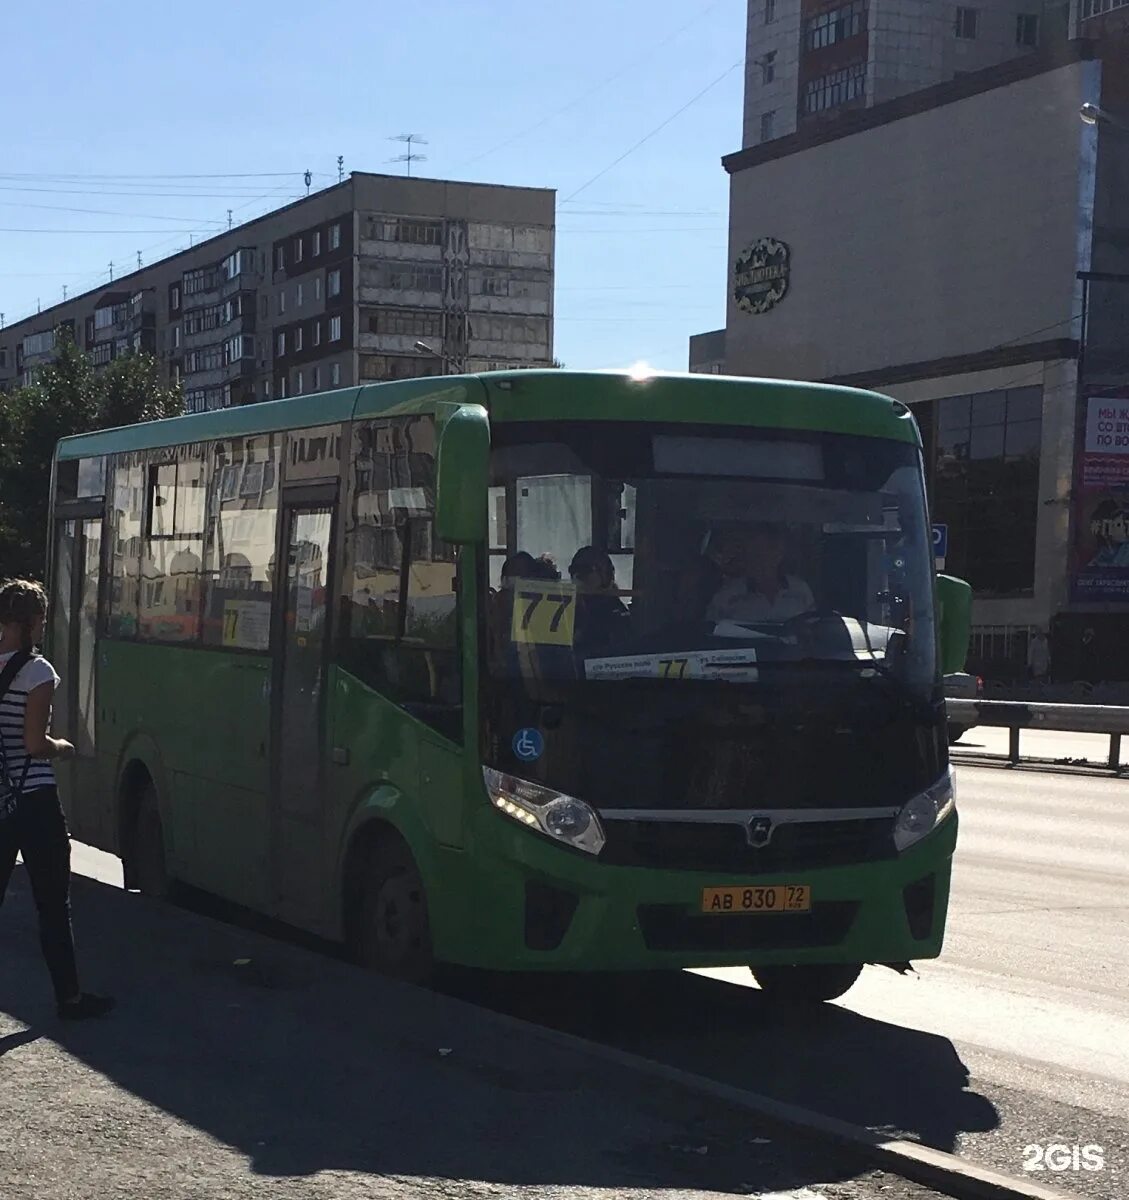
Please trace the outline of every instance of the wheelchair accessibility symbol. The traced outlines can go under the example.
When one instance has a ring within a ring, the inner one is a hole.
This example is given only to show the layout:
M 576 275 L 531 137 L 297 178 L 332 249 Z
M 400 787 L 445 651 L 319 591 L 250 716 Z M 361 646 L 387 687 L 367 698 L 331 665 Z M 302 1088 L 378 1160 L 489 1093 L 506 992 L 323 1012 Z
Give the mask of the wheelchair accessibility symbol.
M 540 758 L 544 751 L 544 737 L 538 729 L 531 727 L 526 727 L 517 731 L 512 740 L 512 748 L 515 755 L 521 762 L 531 762 Z

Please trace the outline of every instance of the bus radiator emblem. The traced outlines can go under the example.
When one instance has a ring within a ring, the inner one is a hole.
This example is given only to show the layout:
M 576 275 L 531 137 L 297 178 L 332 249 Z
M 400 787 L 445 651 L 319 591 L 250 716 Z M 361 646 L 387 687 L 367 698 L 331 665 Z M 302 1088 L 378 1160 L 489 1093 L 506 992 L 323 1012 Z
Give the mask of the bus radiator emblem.
M 747 825 L 747 839 L 750 846 L 757 849 L 767 846 L 770 842 L 773 830 L 773 825 L 770 818 L 762 815 L 751 818 Z

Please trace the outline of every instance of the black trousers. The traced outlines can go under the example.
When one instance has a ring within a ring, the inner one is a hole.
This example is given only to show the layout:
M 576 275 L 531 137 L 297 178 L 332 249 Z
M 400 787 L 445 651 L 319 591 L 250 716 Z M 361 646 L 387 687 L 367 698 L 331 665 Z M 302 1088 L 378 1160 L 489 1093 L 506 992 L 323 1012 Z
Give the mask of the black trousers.
M 57 1001 L 71 999 L 79 990 L 71 923 L 70 894 L 70 839 L 56 787 L 41 787 L 26 792 L 18 800 L 15 812 L 0 821 L 0 901 L 2 905 L 18 854 L 22 854 L 38 914 L 41 948 L 50 973 Z

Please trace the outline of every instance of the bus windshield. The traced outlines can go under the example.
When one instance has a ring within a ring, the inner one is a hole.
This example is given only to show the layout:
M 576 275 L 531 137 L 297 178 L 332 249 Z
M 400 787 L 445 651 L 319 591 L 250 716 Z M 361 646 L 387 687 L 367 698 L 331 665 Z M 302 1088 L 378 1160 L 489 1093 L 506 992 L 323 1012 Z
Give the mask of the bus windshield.
M 529 695 L 567 681 L 599 684 L 652 681 L 658 686 L 756 684 L 767 675 L 811 666 L 893 674 L 925 699 L 936 680 L 931 547 L 919 450 L 908 443 L 856 435 L 707 426 L 540 422 L 495 425 L 490 503 L 491 547 L 487 613 L 489 669 L 494 680 L 522 680 Z

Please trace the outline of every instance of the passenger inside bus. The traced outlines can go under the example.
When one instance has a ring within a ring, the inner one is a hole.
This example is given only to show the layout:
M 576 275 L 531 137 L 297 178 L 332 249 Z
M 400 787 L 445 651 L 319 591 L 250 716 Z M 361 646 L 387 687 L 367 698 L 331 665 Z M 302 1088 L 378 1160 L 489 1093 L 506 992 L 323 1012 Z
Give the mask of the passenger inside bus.
M 730 529 L 719 536 L 712 536 L 705 553 L 719 568 L 724 580 L 707 606 L 706 619 L 710 621 L 763 622 L 779 623 L 815 609 L 814 595 L 807 582 L 785 570 L 786 541 L 784 527 L 777 523 L 762 522 Z
M 570 563 L 569 574 L 577 589 L 576 631 L 575 642 L 577 650 L 586 653 L 606 647 L 620 637 L 624 636 L 629 613 L 618 593 L 613 562 L 606 552 L 589 545 L 579 548 Z

